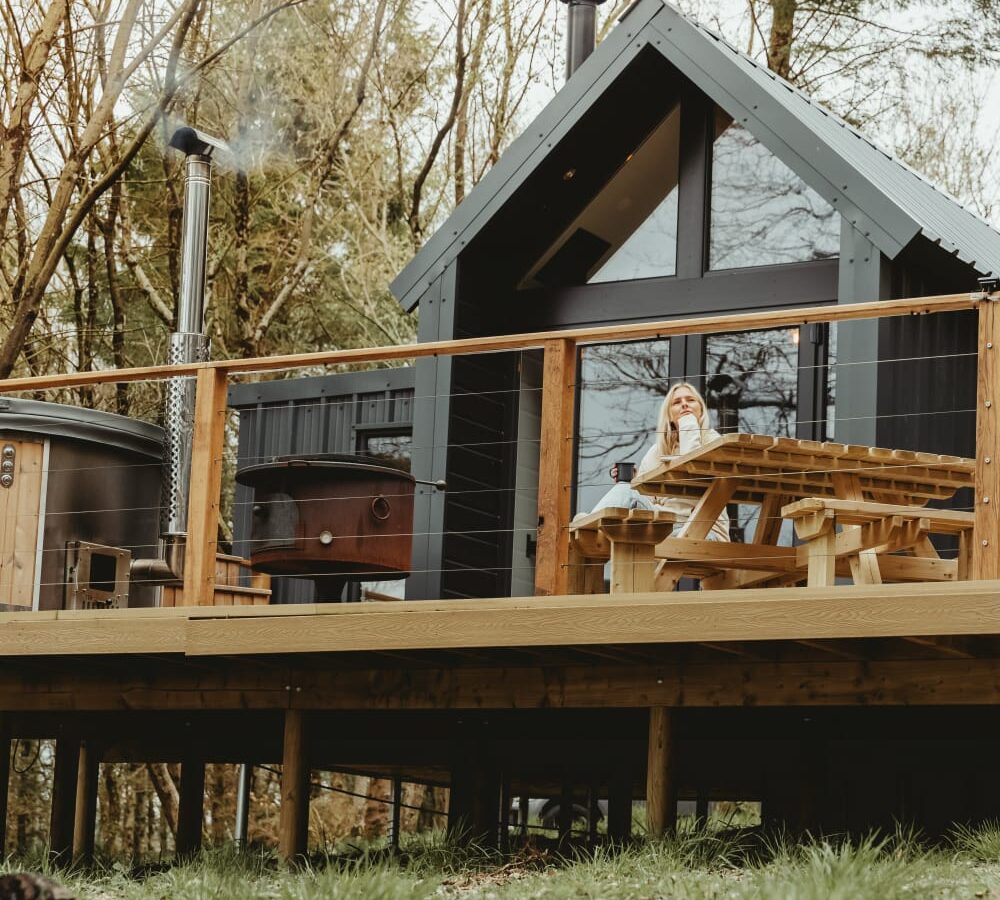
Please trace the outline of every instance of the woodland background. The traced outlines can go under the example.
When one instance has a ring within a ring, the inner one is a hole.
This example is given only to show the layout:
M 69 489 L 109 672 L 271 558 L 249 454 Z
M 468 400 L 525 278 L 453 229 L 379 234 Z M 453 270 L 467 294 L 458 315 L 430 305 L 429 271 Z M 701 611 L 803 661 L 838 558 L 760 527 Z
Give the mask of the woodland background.
M 163 363 L 178 292 L 182 157 L 163 148 L 180 121 L 224 137 L 235 150 L 239 167 L 217 169 L 210 231 L 207 316 L 213 356 L 223 358 L 409 341 L 417 326 L 390 295 L 387 284 L 561 84 L 563 5 L 555 0 L 254 0 L 236 3 L 229 0 L 3 0 L 0 11 L 0 377 Z M 1000 221 L 997 145 L 1000 135 L 1000 0 L 718 0 L 681 0 L 680 7 L 806 91 L 987 219 Z M 172 846 L 179 772 L 169 766 L 102 766 L 99 844 L 113 854 L 155 855 Z M 52 747 L 19 741 L 13 745 L 9 850 L 41 842 L 47 830 Z M 313 841 L 385 833 L 387 805 L 317 787 L 311 816 Z M 155 419 L 158 405 L 151 388 L 138 384 L 44 396 Z M 214 766 L 207 778 L 206 833 L 213 844 L 233 838 L 234 767 Z M 277 775 L 256 770 L 251 839 L 273 841 L 277 806 Z M 404 828 L 434 828 L 445 793 L 408 784 Z M 389 782 L 317 772 L 325 786 L 388 799 Z M 606 33 L 629 4 L 608 2 L 599 9 L 600 32 Z

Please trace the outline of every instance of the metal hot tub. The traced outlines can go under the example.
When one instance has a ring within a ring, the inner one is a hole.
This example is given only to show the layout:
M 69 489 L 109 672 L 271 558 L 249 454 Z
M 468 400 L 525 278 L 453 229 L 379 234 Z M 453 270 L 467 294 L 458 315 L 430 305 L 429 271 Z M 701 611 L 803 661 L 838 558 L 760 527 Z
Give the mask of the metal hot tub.
M 274 575 L 289 575 L 312 578 L 316 584 L 317 600 L 338 601 L 347 582 L 398 579 L 410 574 L 415 479 L 408 473 L 362 455 L 279 456 L 268 462 L 247 467 L 236 475 L 238 481 L 254 489 L 249 555 L 252 569 Z

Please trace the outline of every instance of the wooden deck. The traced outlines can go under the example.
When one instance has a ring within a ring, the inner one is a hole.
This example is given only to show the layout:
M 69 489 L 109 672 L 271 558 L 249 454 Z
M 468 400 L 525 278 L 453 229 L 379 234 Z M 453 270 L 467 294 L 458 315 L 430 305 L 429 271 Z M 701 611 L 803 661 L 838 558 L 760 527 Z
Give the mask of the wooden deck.
M 970 581 L 577 595 L 569 545 L 577 348 L 581 343 L 979 308 L 980 346 L 991 349 L 1000 339 L 995 293 L 848 305 L 297 356 L 4 381 L 0 392 L 187 375 L 197 375 L 187 568 L 173 608 L 0 613 L 0 744 L 19 737 L 56 737 L 61 787 L 53 801 L 53 849 L 68 852 L 77 794 L 70 789 L 78 775 L 81 809 L 93 810 L 96 765 L 105 760 L 184 760 L 182 787 L 185 829 L 177 845 L 198 846 L 205 761 L 282 762 L 288 775 L 283 786 L 281 852 L 289 859 L 305 850 L 309 768 L 345 768 L 449 783 L 451 823 L 471 820 L 478 834 L 496 836 L 504 790 L 563 790 L 587 784 L 609 800 L 609 833 L 627 838 L 633 797 L 647 797 L 653 834 L 671 826 L 676 795 L 761 798 L 773 821 L 811 828 L 817 822 L 872 824 L 881 815 L 909 814 L 911 796 L 840 811 L 847 785 L 861 804 L 895 779 L 931 792 L 959 769 L 977 782 L 968 792 L 981 806 L 954 801 L 961 792 L 941 787 L 939 822 L 987 812 L 1000 734 L 981 737 L 1000 698 L 1000 579 L 1000 534 L 998 449 L 993 355 L 980 353 L 973 541 Z M 535 597 L 287 606 L 213 606 L 228 378 L 294 367 L 530 348 L 544 348 Z M 897 754 L 900 731 L 893 716 L 918 737 L 951 740 L 947 754 L 932 746 Z M 930 578 L 954 561 L 917 557 L 906 560 Z M 821 736 L 811 728 L 817 708 L 828 716 Z M 801 548 L 781 548 L 799 568 Z M 883 760 L 865 781 L 869 757 Z M 827 753 L 828 764 L 802 763 Z M 720 549 L 695 547 L 704 559 Z
M 28 656 L 165 654 L 200 656 L 282 654 L 537 647 L 582 647 L 609 644 L 668 644 L 698 642 L 799 640 L 915 636 L 1000 634 L 1000 582 L 966 582 L 962 583 L 875 585 L 696 592 L 428 601 L 402 601 L 393 603 L 234 607 L 177 606 L 173 608 L 0 613 L 0 658 Z

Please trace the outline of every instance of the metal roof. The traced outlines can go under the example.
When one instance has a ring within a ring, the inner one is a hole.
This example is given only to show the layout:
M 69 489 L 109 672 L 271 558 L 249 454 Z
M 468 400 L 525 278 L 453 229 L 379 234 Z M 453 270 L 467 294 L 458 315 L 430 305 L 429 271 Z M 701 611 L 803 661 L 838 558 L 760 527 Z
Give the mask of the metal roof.
M 525 180 L 555 143 L 584 115 L 613 77 L 646 47 L 652 46 L 702 91 L 741 124 L 892 259 L 920 233 L 982 274 L 1000 273 L 1000 233 L 960 203 L 793 86 L 661 0 L 640 0 L 624 14 L 615 28 L 394 280 L 390 289 L 406 308 L 413 309 L 427 285 L 454 259 Z

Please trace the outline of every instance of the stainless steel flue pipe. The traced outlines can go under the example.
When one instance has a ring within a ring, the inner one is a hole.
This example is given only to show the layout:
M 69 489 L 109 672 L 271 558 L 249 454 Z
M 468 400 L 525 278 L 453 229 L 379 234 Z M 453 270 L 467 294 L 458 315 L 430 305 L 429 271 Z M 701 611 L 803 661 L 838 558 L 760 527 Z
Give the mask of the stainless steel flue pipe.
M 212 160 L 210 155 L 191 153 L 186 158 L 184 197 L 181 237 L 181 267 L 176 329 L 170 337 L 167 364 L 182 364 L 207 360 L 209 347 L 204 330 L 204 304 L 207 262 L 207 230 L 211 191 Z M 191 464 L 191 435 L 193 431 L 195 384 L 193 377 L 171 378 L 166 385 L 165 427 L 167 440 L 161 519 L 161 535 L 166 539 L 187 532 L 187 512 Z
M 182 224 L 180 284 L 175 331 L 170 335 L 167 364 L 181 364 L 205 361 L 209 355 L 209 343 L 204 331 L 208 223 L 211 195 L 212 155 L 215 150 L 228 150 L 225 144 L 190 127 L 180 127 L 174 133 L 168 145 L 186 154 Z M 162 484 L 160 558 L 133 560 L 131 578 L 149 583 L 177 583 L 183 579 L 189 493 L 195 400 L 195 379 L 191 377 L 170 378 L 166 383 L 164 420 L 166 447 Z
M 565 75 L 567 80 L 593 51 L 596 45 L 596 7 L 605 0 L 563 0 L 567 5 L 566 50 L 566 58 Z

